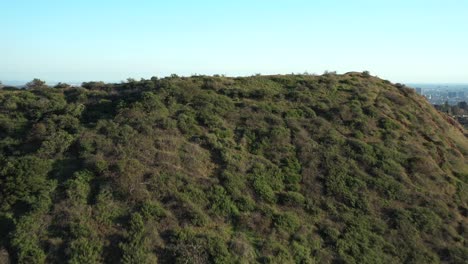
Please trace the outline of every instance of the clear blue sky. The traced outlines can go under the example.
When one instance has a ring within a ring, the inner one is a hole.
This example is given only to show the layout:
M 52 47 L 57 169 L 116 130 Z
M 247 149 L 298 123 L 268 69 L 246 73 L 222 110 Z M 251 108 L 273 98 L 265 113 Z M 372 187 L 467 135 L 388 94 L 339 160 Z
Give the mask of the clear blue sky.
M 168 1 L 146 0 L 0 0 L 0 81 L 15 80 L 26 81 L 36 77 L 52 82 L 57 81 L 74 82 L 88 80 L 120 81 L 130 77 L 134 78 L 169 75 L 214 74 L 241 75 L 301 72 L 320 73 L 326 70 L 342 72 L 368 70 L 372 73 L 395 82 L 411 82 L 468 83 L 468 0 L 321 0 L 247 0 L 227 1 L 201 0 L 197 1 L 179 0 Z

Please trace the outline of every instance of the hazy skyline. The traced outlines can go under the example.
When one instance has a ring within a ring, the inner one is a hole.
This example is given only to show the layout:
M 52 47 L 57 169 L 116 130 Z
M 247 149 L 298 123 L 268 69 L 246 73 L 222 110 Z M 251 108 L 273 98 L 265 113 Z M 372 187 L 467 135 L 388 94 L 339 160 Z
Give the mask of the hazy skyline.
M 417 83 L 468 83 L 468 37 L 466 33 L 468 2 L 451 0 L 441 1 L 430 0 L 398 1 L 297 1 L 250 1 L 242 0 L 233 2 L 205 1 L 93 1 L 89 0 L 73 1 L 34 1 L 30 0 L 8 1 L 0 0 L 0 37 L 0 81 L 27 81 L 37 77 L 50 82 L 64 81 L 71 82 L 98 80 L 118 82 L 127 78 L 149 78 L 153 76 L 204 74 L 223 74 L 235 76 L 241 75 L 309 72 L 320 74 L 326 70 L 340 72 L 369 70 L 373 74 L 394 82 Z

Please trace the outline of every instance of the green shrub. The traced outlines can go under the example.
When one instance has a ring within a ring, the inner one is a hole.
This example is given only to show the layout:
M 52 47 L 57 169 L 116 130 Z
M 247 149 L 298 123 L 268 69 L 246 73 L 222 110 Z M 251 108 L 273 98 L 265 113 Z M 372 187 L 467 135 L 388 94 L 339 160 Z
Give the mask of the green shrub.
M 43 231 L 41 225 L 43 223 L 40 214 L 31 214 L 23 216 L 16 225 L 16 229 L 12 236 L 11 245 L 15 250 L 18 263 L 39 263 L 37 264 L 46 263 L 46 254 L 43 249 L 41 245 L 41 236 Z
M 96 217 L 98 221 L 102 224 L 107 225 L 111 225 L 117 218 L 122 216 L 125 213 L 123 208 L 115 201 L 112 192 L 107 188 L 103 188 L 98 194 L 96 198 L 96 203 L 94 208 Z
M 263 245 L 261 255 L 262 253 L 262 257 L 258 259 L 260 263 L 293 263 L 294 261 L 293 257 L 291 256 L 290 252 L 286 246 L 278 241 L 272 240 L 274 239 L 268 239 Z
M 298 206 L 300 207 L 304 205 L 305 201 L 305 197 L 300 193 L 292 191 L 288 191 L 290 192 L 285 192 L 280 194 L 279 201 L 283 204 L 293 206 Z
M 217 214 L 223 215 L 224 216 L 228 216 L 232 215 L 234 216 L 239 214 L 239 212 L 236 206 L 227 194 L 224 188 L 223 188 L 219 186 L 215 186 L 211 189 L 211 193 L 209 196 L 211 206 L 211 210 Z
M 431 233 L 437 229 L 441 226 L 442 222 L 441 218 L 431 210 L 429 208 L 419 207 L 415 207 L 410 209 L 411 219 L 412 221 L 420 231 Z
M 48 174 L 52 168 L 50 161 L 31 156 L 25 156 L 20 158 L 8 160 L 0 170 L 0 189 L 2 206 L 4 209 L 8 209 L 12 207 L 19 209 L 24 206 L 34 209 L 41 210 L 46 210 L 51 203 L 49 194 L 55 190 L 56 182 L 48 179 Z
M 296 214 L 290 212 L 286 212 L 275 216 L 274 219 L 274 224 L 276 228 L 283 230 L 289 233 L 295 232 L 300 226 L 301 222 Z
M 267 180 L 268 179 L 262 178 L 255 178 L 253 181 L 253 187 L 257 195 L 263 200 L 273 203 L 276 201 L 276 196 L 274 191 Z
M 70 243 L 69 254 L 69 264 L 93 264 L 102 263 L 102 256 L 101 258 L 102 250 L 102 244 L 97 241 L 82 237 L 75 240 Z
M 148 263 L 149 255 L 148 257 L 149 249 L 147 243 L 147 238 L 145 232 L 145 224 L 142 216 L 138 213 L 135 213 L 131 216 L 129 229 L 127 234 L 125 243 L 120 243 L 120 247 L 123 254 L 122 259 L 122 263 L 126 264 L 143 263 Z
M 141 206 L 141 213 L 143 217 L 147 220 L 157 218 L 155 219 L 159 219 L 166 216 L 167 212 L 166 211 L 161 205 L 159 202 L 158 202 L 147 200 L 146 202 L 145 200 Z
M 66 192 L 69 199 L 79 204 L 86 204 L 90 193 L 91 188 L 89 183 L 93 178 L 92 172 L 87 171 L 74 172 L 74 178 L 69 180 L 66 182 L 67 188 Z
M 311 264 L 315 263 L 314 259 L 313 259 L 311 250 L 310 248 L 299 243 L 295 241 L 293 241 L 292 246 L 292 250 L 293 256 L 295 263 L 304 264 Z
M 384 129 L 389 131 L 396 130 L 399 128 L 399 125 L 395 122 L 392 120 L 388 118 L 383 118 L 379 120 L 379 126 Z
M 348 175 L 345 165 L 339 166 L 340 165 L 331 167 L 328 174 L 325 179 L 325 183 L 326 191 L 328 195 L 333 196 L 339 200 L 352 207 L 353 207 L 365 210 L 368 206 L 367 201 L 362 194 L 362 190 L 366 188 L 366 183 L 356 177 Z
M 465 247 L 459 246 L 457 247 L 451 247 L 446 250 L 448 251 L 447 254 L 449 259 L 447 259 L 448 262 L 456 264 L 461 264 L 466 263 L 466 262 L 468 255 L 468 249 Z
M 301 165 L 297 159 L 296 157 L 288 157 L 290 158 L 286 158 L 282 159 L 281 164 L 281 170 L 283 171 L 284 175 L 284 182 L 287 184 L 297 184 L 301 182 L 302 176 L 300 175 L 301 169 Z
M 252 169 L 250 175 L 252 182 L 252 186 L 259 198 L 268 202 L 272 203 L 276 201 L 276 192 L 280 191 L 284 188 L 283 184 L 284 176 L 275 168 L 266 168 L 263 164 L 256 163 Z
M 324 222 L 319 225 L 319 230 L 318 230 L 320 235 L 325 242 L 326 243 L 330 245 L 335 245 L 339 238 L 341 233 L 340 230 L 339 230 L 329 222 Z
M 223 171 L 220 177 L 221 183 L 226 190 L 233 199 L 236 200 L 243 198 L 245 195 L 245 189 L 247 188 L 246 184 L 245 179 L 243 176 L 236 173 L 232 173 L 232 172 L 228 170 L 224 170 L 226 171 Z
M 187 113 L 181 113 L 183 114 L 178 115 L 177 121 L 178 123 L 178 127 L 182 133 L 189 135 L 194 135 L 200 133 L 200 128 L 199 130 L 198 124 L 194 116 L 191 115 Z

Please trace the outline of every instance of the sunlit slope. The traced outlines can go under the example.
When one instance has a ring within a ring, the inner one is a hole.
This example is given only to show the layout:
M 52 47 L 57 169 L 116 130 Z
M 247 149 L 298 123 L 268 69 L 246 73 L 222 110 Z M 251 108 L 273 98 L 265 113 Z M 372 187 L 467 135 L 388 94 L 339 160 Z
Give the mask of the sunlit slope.
M 300 75 L 243 77 L 239 78 L 194 76 L 134 81 L 119 84 L 85 83 L 82 88 L 58 88 L 36 87 L 32 89 L 0 91 L 0 258 L 22 263 L 256 263 L 464 263 L 468 257 L 467 241 L 468 219 L 468 141 L 462 128 L 449 117 L 437 112 L 425 99 L 408 88 L 361 73 L 350 73 L 343 75 L 327 74 L 322 76 Z

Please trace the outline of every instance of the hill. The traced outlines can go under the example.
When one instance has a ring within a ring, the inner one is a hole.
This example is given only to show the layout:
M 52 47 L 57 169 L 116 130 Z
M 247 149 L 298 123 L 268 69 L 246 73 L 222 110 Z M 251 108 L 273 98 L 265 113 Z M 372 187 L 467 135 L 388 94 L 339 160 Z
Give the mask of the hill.
M 78 87 L 62 85 L 52 88 L 37 80 L 29 84 L 30 89 L 0 91 L 0 262 L 37 263 L 375 263 L 465 263 L 468 258 L 468 163 L 468 141 L 461 126 L 448 116 L 438 112 L 422 97 L 406 87 L 373 77 L 366 73 L 345 74 L 266 76 L 235 78 L 216 76 L 171 77 L 114 84 L 90 82 Z

